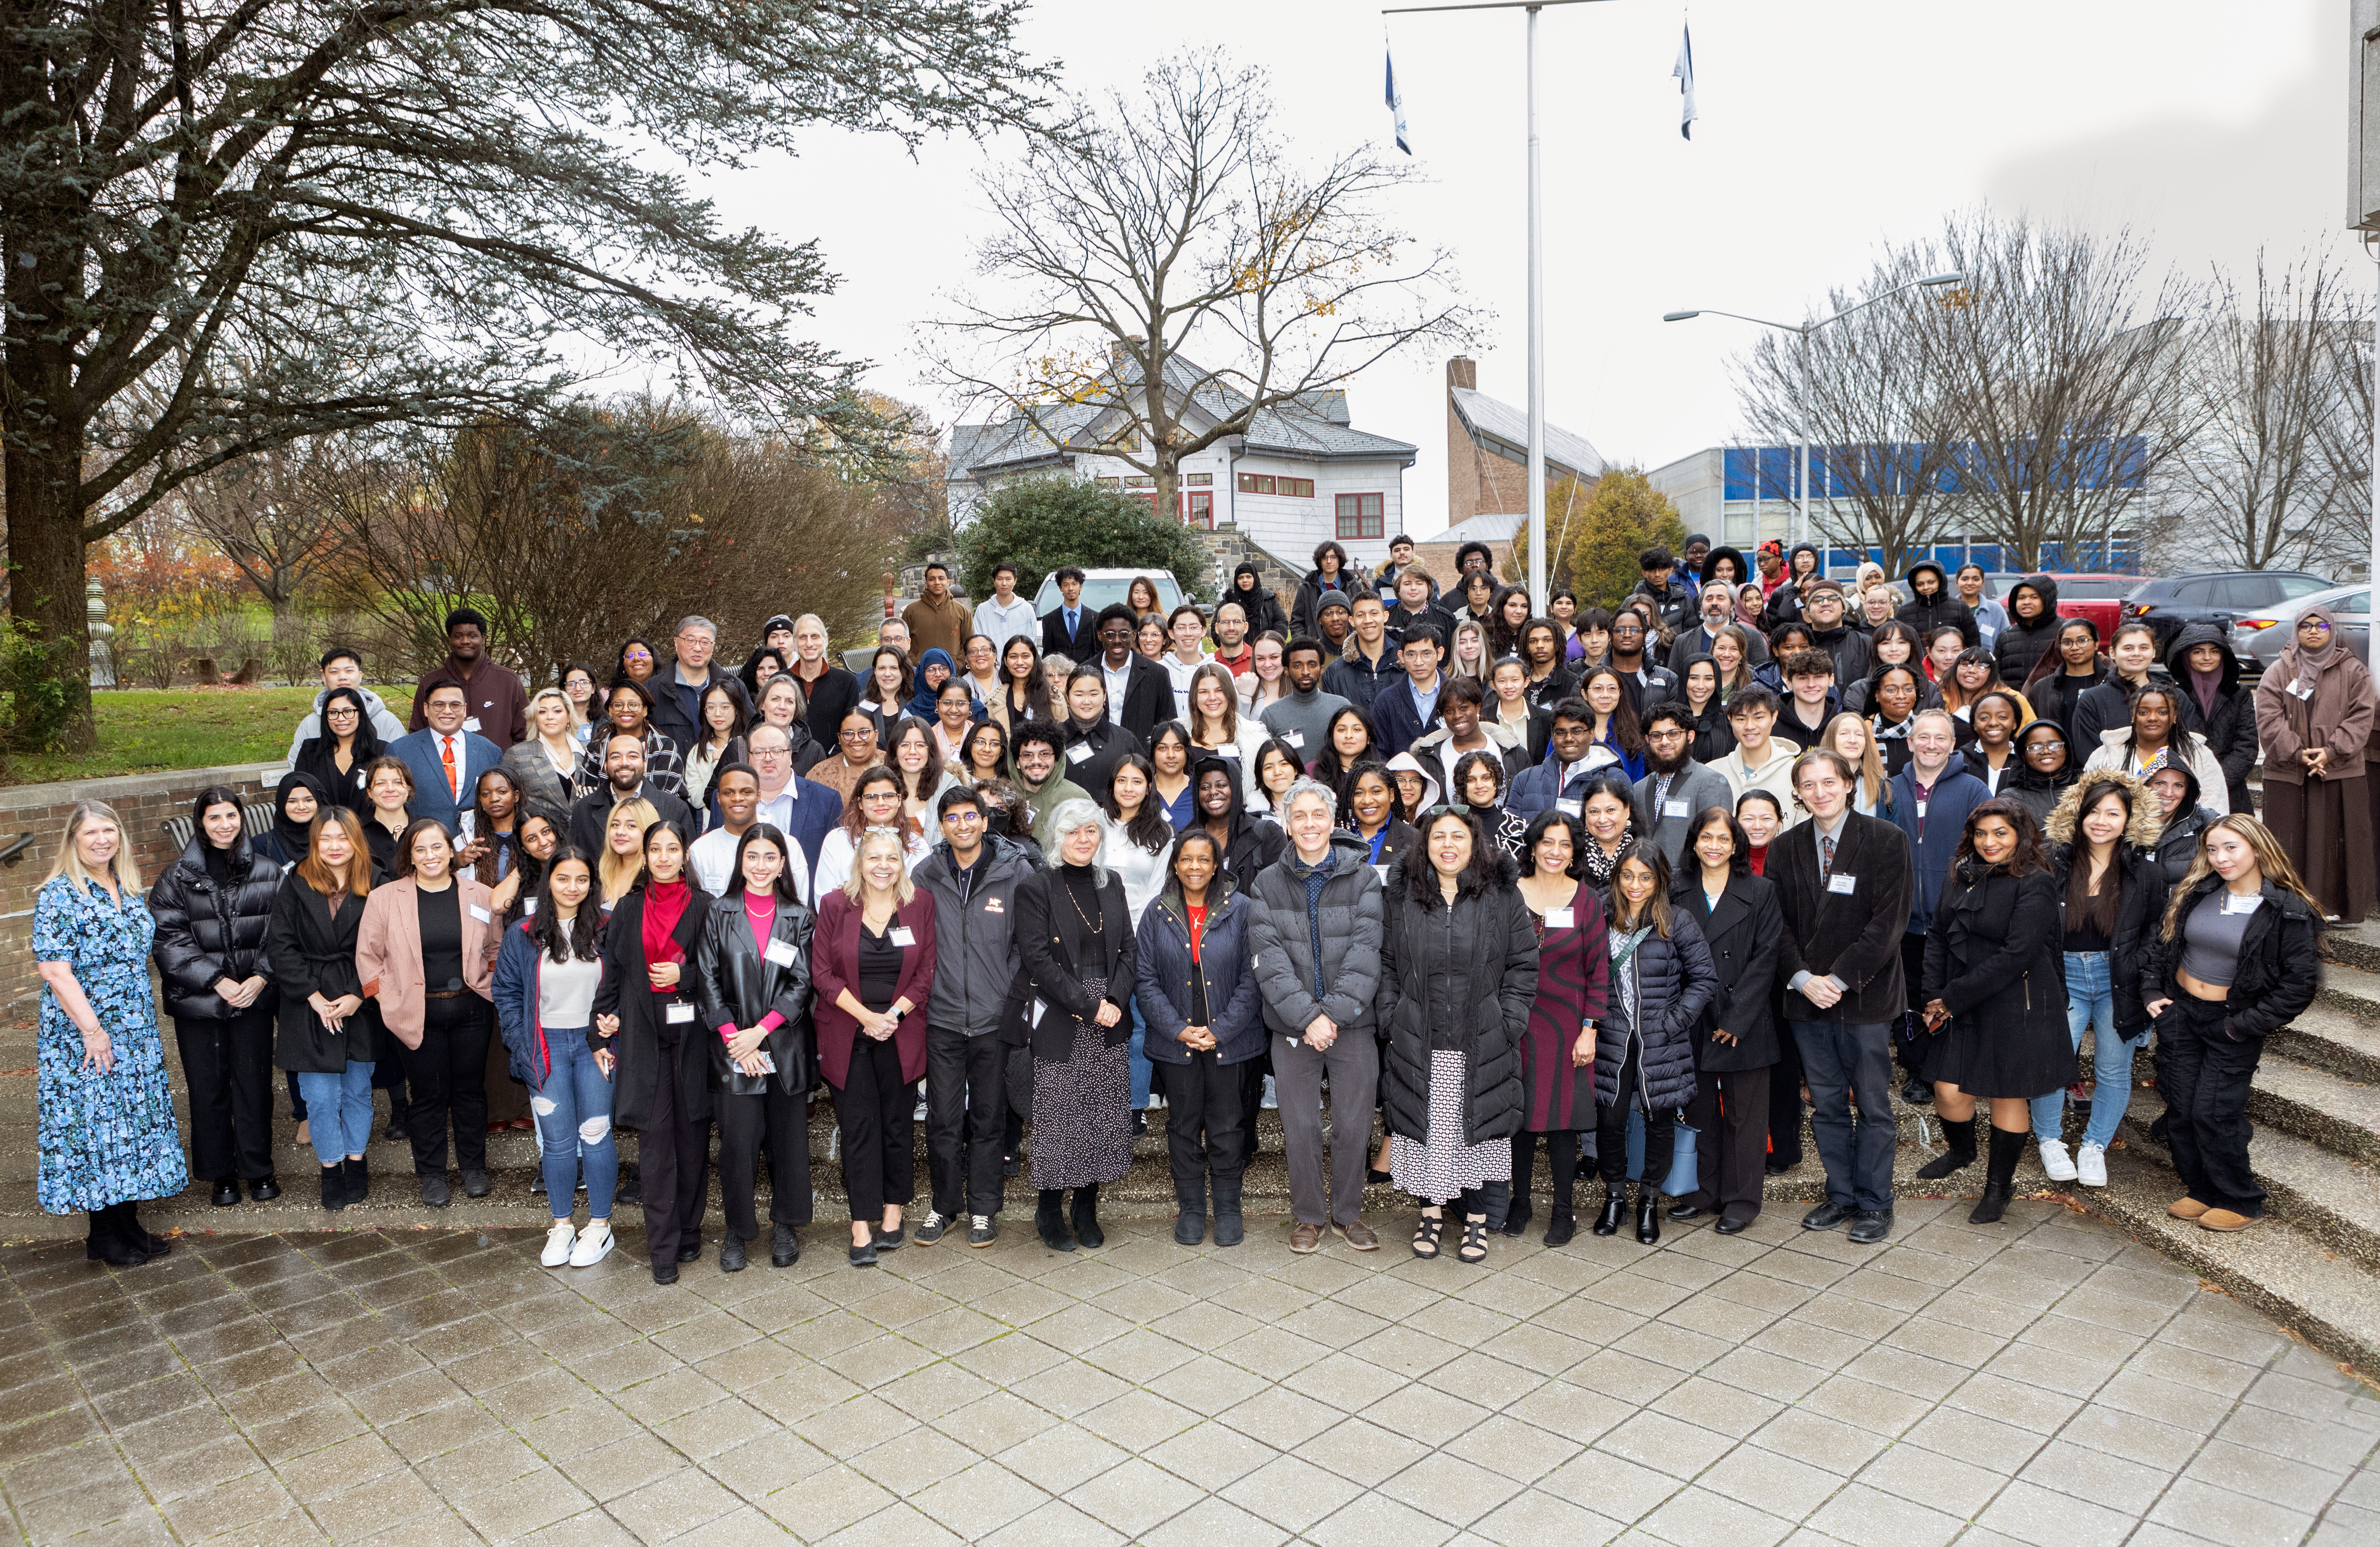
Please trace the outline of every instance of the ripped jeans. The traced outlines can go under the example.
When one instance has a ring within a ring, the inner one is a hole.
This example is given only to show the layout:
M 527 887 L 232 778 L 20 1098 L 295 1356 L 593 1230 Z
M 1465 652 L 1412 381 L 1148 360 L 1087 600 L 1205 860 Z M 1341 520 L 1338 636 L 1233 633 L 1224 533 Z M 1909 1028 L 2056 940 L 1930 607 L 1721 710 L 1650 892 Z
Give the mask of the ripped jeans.
M 545 1034 L 552 1066 L 543 1085 L 531 1094 L 552 1217 L 568 1220 L 574 1212 L 576 1184 L 582 1163 L 589 1195 L 590 1218 L 608 1218 L 612 1212 L 618 1172 L 618 1155 L 613 1129 L 613 1091 L 612 1082 L 597 1067 L 583 1029 L 546 1028 Z

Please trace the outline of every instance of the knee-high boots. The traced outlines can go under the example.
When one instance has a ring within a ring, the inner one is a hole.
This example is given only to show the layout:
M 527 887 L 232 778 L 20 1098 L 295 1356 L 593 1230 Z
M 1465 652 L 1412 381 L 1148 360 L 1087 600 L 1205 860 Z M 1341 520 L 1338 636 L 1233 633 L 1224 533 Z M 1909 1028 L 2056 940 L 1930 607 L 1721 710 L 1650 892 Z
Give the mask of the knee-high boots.
M 1986 1181 L 1982 1197 L 1968 1219 L 1971 1224 L 1989 1224 L 2000 1221 L 2012 1196 L 2013 1175 L 2021 1155 L 2031 1139 L 2030 1132 L 2010 1132 L 1994 1127 L 1990 1130 Z

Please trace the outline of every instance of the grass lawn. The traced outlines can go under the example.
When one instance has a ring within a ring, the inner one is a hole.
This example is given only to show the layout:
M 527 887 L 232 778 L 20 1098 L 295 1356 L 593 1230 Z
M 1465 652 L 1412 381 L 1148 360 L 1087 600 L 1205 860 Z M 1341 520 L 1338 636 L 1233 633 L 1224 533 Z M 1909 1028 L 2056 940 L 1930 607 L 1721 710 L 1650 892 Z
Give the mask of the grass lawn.
M 93 695 L 100 749 L 91 753 L 63 753 L 0 760 L 0 784 L 15 785 L 100 778 L 159 771 L 272 761 L 285 755 L 296 723 L 310 709 L 316 688 L 315 687 L 98 690 Z

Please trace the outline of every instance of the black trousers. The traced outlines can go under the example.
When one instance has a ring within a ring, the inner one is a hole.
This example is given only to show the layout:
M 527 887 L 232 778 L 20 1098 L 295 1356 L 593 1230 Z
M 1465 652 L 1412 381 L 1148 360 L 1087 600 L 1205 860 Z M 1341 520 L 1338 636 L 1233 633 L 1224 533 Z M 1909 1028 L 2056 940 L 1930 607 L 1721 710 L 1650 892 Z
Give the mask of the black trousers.
M 710 1121 L 687 1118 L 679 1075 L 680 1045 L 665 1041 L 659 1049 L 653 1112 L 649 1125 L 639 1132 L 638 1163 L 650 1260 L 655 1266 L 674 1262 L 680 1245 L 698 1245 L 707 1200 Z
M 927 1034 L 926 1106 L 931 1207 L 946 1218 L 1000 1212 L 1003 1202 L 1002 1147 L 1008 1120 L 1005 1073 L 1009 1049 L 996 1032 L 975 1036 L 929 1024 Z
M 1208 1176 L 1212 1176 L 1217 1201 L 1237 1201 L 1250 1139 L 1243 1066 L 1220 1063 L 1218 1051 L 1192 1052 L 1187 1065 L 1160 1065 L 1166 1077 L 1168 1140 L 1172 1172 L 1179 1203 L 1184 1212 L 1206 1212 Z
M 1524 1130 L 1513 1135 L 1511 1140 L 1512 1154 L 1512 1199 L 1506 1223 L 1528 1221 L 1533 1215 L 1532 1199 L 1536 1153 L 1542 1139 L 1550 1167 L 1550 1200 L 1557 1211 L 1573 1209 L 1576 1175 L 1579 1163 L 1579 1133 L 1575 1130 L 1556 1130 L 1541 1133 Z M 1625 1115 L 1621 1129 L 1624 1146 Z
M 487 1107 L 483 1080 L 492 1016 L 490 1003 L 468 991 L 454 997 L 425 999 L 423 1035 L 419 1048 L 403 1048 L 402 1057 L 412 1098 L 408 1112 L 408 1127 L 417 1175 L 443 1175 L 447 1167 L 447 1129 L 451 1115 L 455 1157 L 461 1170 L 486 1169 L 485 1130 Z
M 901 1078 L 899 1053 L 892 1040 L 856 1035 L 845 1084 L 835 1099 L 846 1190 L 853 1221 L 879 1222 L 887 1205 L 907 1205 L 915 1198 L 914 1097 L 912 1087 Z
M 771 1179 L 771 1220 L 774 1224 L 798 1227 L 812 1222 L 812 1192 L 806 1095 L 783 1091 L 772 1077 L 765 1093 L 737 1094 L 721 1090 L 714 1095 L 719 1144 L 718 1161 L 726 1227 L 739 1238 L 749 1242 L 759 1236 L 756 1192 L 760 1153 L 764 1140 L 768 1149 Z
M 1687 1108 L 1687 1122 L 1696 1129 L 1698 1190 L 1684 1201 L 1746 1222 L 1757 1217 L 1762 1205 L 1772 1069 L 1699 1073 L 1697 1093 Z
M 1803 1128 L 1805 1110 L 1801 1094 L 1804 1072 L 1798 1043 L 1782 1020 L 1780 1005 L 1774 1023 L 1779 1027 L 1779 1061 L 1769 1069 L 1767 1127 L 1768 1160 L 1783 1170 L 1799 1164 L 1803 1157 Z
M 2168 1143 L 2173 1163 L 2190 1198 L 2252 1218 L 2262 1217 L 2266 1193 L 2254 1178 L 2249 1163 L 2250 1124 L 2245 1111 L 2252 1079 L 2260 1061 L 2264 1038 L 2251 1035 L 2235 1041 L 2224 1030 L 2225 1005 L 2183 993 L 2157 1020 L 2156 1080 L 2168 1110 Z
M 1620 1073 L 1613 1102 L 1597 1107 L 1598 1171 L 1607 1187 L 1616 1189 L 1626 1186 L 1626 1137 L 1631 1107 L 1636 1103 L 1640 1080 L 1639 1052 L 1633 1043 Z M 1656 1110 L 1645 1114 L 1645 1141 L 1641 1185 L 1649 1191 L 1658 1192 L 1674 1160 L 1675 1112 Z
M 1922 982 L 1926 935 L 1923 931 L 1904 932 L 1900 947 L 1908 1013 L 1894 1029 L 1892 1041 L 1895 1062 L 1905 1074 L 1919 1075 L 1915 1054 L 1919 1042 L 1915 1034 L 1924 1003 Z
M 189 1099 L 192 1175 L 203 1180 L 237 1176 L 253 1181 L 272 1175 L 272 1055 L 276 1017 L 268 993 L 263 1007 L 250 1007 L 226 1019 L 175 1018 L 175 1030 Z

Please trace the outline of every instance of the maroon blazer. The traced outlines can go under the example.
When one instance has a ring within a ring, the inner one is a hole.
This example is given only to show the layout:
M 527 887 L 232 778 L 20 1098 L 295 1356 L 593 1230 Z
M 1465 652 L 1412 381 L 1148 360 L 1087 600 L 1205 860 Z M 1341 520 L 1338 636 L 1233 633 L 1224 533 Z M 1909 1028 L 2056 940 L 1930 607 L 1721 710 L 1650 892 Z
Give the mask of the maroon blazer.
M 1582 1068 L 1572 1066 L 1571 1054 L 1585 1021 L 1601 1020 L 1606 1013 L 1609 968 L 1607 925 L 1597 889 L 1591 882 L 1580 882 L 1572 901 L 1572 927 L 1548 930 L 1536 919 L 1541 948 L 1538 985 L 1520 1046 L 1525 1102 L 1524 1128 L 1530 1133 L 1591 1129 L 1597 1124 L 1593 1060 Z
M 821 1073 L 828 1085 L 839 1090 L 845 1087 L 855 1040 L 860 1035 L 856 1020 L 838 1004 L 844 990 L 856 991 L 862 909 L 838 888 L 820 899 L 812 946 L 812 968 L 815 995 L 813 1018 Z M 915 1009 L 904 1017 L 893 1038 L 905 1082 L 923 1078 L 926 1067 L 927 1005 L 935 966 L 935 907 L 931 896 L 921 890 L 894 914 L 894 922 L 911 929 L 916 944 L 905 952 L 894 998 L 906 998 Z

